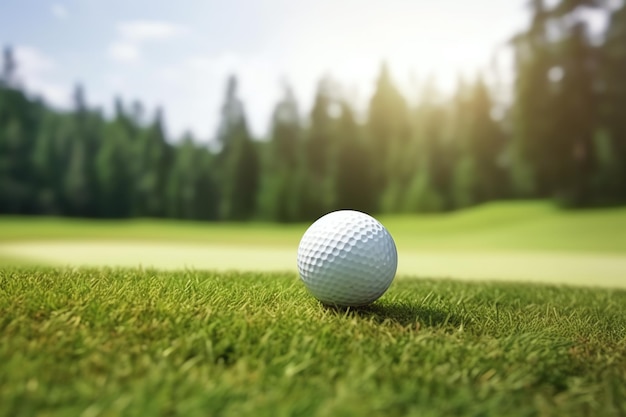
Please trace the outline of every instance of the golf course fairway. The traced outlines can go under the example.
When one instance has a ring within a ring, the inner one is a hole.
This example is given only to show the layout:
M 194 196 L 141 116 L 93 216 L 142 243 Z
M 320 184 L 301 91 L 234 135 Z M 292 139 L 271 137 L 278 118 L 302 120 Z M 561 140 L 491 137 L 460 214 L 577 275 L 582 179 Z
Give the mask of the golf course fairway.
M 524 281 L 617 287 L 626 287 L 626 209 L 564 211 L 542 202 L 495 203 L 455 213 L 434 215 L 379 216 L 392 234 L 398 247 L 399 257 L 398 275 L 402 277 L 414 276 L 444 278 Z M 218 224 L 177 221 L 144 220 L 108 221 L 47 218 L 6 217 L 0 219 L 0 258 L 5 263 L 23 263 L 62 266 L 115 266 L 152 268 L 170 270 L 184 269 L 262 271 L 296 271 L 297 243 L 309 224 L 276 225 L 267 223 Z

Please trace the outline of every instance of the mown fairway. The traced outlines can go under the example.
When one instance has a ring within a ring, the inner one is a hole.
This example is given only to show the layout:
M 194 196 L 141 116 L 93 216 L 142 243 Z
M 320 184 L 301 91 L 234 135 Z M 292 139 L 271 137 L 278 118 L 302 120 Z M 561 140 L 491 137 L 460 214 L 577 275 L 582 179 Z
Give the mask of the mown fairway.
M 556 415 L 579 416 L 624 416 L 626 412 L 626 291 L 498 283 L 473 283 L 437 280 L 397 280 L 382 299 L 370 307 L 349 312 L 324 308 L 309 296 L 294 274 L 162 272 L 122 269 L 67 269 L 3 267 L 0 272 L 0 416 L 136 416 L 159 415 L 204 416 L 315 416 L 338 415 L 379 416 L 436 416 L 441 415 L 510 416 Z
M 526 281 L 626 287 L 626 208 L 580 211 L 561 211 L 542 201 L 491 204 L 456 213 L 435 215 L 382 217 L 381 221 L 387 226 L 396 241 L 399 252 L 399 275 L 407 276 Z M 282 225 L 257 223 L 243 224 L 213 224 L 189 222 L 140 220 L 132 221 L 98 221 L 37 218 L 0 218 L 0 263 L 36 263 L 49 265 L 150 267 L 173 270 L 184 268 L 212 270 L 294 271 L 297 245 L 308 224 Z
M 219 224 L 155 221 L 86 221 L 32 218 L 0 218 L 0 416 L 145 416 L 149 415 L 212 416 L 428 416 L 451 415 L 490 416 L 625 416 L 626 408 L 626 209 L 561 212 L 544 203 L 494 204 L 449 215 L 381 218 L 397 241 L 401 272 L 386 295 L 367 309 L 339 310 L 323 307 L 308 294 L 294 271 L 297 243 L 308 225 Z M 521 280 L 583 285 L 587 287 L 497 282 Z M 479 283 L 426 277 L 480 278 Z M 129 267 L 140 264 L 160 269 Z

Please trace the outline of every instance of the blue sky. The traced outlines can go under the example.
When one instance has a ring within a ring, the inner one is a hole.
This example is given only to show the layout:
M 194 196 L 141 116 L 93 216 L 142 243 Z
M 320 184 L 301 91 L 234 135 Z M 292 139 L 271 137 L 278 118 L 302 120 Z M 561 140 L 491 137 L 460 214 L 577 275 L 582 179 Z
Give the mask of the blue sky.
M 303 114 L 310 109 L 317 81 L 325 74 L 333 76 L 358 108 L 364 109 L 371 94 L 381 61 L 387 60 L 394 77 L 409 97 L 417 95 L 418 82 L 433 74 L 442 90 L 451 90 L 459 73 L 471 76 L 479 69 L 488 68 L 494 53 L 513 34 L 527 24 L 528 17 L 523 0 L 297 0 L 168 1 L 164 0 L 1 0 L 0 5 L 0 44 L 15 47 L 22 82 L 31 92 L 41 94 L 54 106 L 69 107 L 72 87 L 79 81 L 85 86 L 88 103 L 110 109 L 115 95 L 128 100 L 139 98 L 151 112 L 159 105 L 164 107 L 168 131 L 175 136 L 190 128 L 204 142 L 215 134 L 226 76 L 234 72 L 240 79 L 240 91 L 254 134 L 261 136 L 266 134 L 272 108 L 281 94 L 281 82 L 287 81 L 293 86 Z M 506 69 L 510 62 L 503 53 L 498 65 Z

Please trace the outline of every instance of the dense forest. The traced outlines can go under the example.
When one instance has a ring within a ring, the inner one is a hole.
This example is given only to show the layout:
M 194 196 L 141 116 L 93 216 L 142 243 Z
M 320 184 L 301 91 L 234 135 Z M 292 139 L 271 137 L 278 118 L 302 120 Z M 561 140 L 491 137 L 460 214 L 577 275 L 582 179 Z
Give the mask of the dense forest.
M 515 78 L 511 99 L 504 111 L 494 112 L 494 89 L 480 76 L 470 80 L 460 78 L 455 94 L 446 96 L 438 92 L 432 82 L 425 83 L 415 106 L 398 90 L 386 65 L 382 66 L 364 119 L 356 116 L 352 105 L 331 78 L 321 79 L 310 114 L 303 115 L 290 88 L 285 85 L 283 97 L 275 106 L 267 139 L 253 138 L 247 126 L 244 105 L 238 96 L 236 77 L 227 80 L 219 128 L 215 135 L 216 147 L 208 147 L 189 134 L 175 140 L 164 135 L 162 110 L 148 116 L 140 102 L 126 103 L 116 99 L 114 116 L 106 118 L 101 110 L 87 106 L 83 87 L 75 87 L 73 111 L 62 112 L 27 94 L 19 85 L 19 67 L 9 46 L 5 48 L 0 75 L 0 213 L 114 218 L 137 217 L 163 217 L 209 220 L 237 220 L 260 219 L 280 221 L 310 220 L 334 209 L 351 208 L 369 212 L 430 212 L 452 210 L 498 199 L 549 198 L 568 208 L 623 204 L 626 200 L 626 5 L 598 0 L 562 0 L 549 8 L 543 0 L 531 0 L 532 17 L 528 29 L 512 37 L 509 43 L 515 58 Z M 584 8 L 593 8 L 608 15 L 608 23 L 601 38 L 591 36 L 585 17 Z

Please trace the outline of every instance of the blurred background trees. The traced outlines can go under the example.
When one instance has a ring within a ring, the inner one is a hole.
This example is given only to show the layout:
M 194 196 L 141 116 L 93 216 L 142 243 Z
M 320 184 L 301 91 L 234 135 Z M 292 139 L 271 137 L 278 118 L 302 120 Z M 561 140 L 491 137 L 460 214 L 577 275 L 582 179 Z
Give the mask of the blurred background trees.
M 517 198 L 550 198 L 567 207 L 585 207 L 626 203 L 626 5 L 609 7 L 611 3 L 598 0 L 564 0 L 550 6 L 542 0 L 531 0 L 532 19 L 528 29 L 511 37 L 510 46 L 514 53 L 515 79 L 510 100 L 496 111 L 496 98 L 487 73 L 459 81 L 455 95 L 440 94 L 431 78 L 423 83 L 416 103 L 398 88 L 386 64 L 382 64 L 366 114 L 360 115 L 331 78 L 321 78 L 310 114 L 303 114 L 291 88 L 284 82 L 282 99 L 275 106 L 267 138 L 253 138 L 247 126 L 244 104 L 237 95 L 237 78 L 227 79 L 219 129 L 215 136 L 216 147 L 208 147 L 188 133 L 182 138 L 165 138 L 165 114 L 159 110 L 147 121 L 141 103 L 125 103 L 116 98 L 113 117 L 106 118 L 100 110 L 89 106 L 83 86 L 75 87 L 73 111 L 63 113 L 24 93 L 19 81 L 20 69 L 10 47 L 5 48 L 0 69 L 0 213 L 118 218 L 142 216 L 210 220 L 239 220 L 260 219 L 284 222 L 312 220 L 331 210 L 349 208 L 371 212 L 422 212 L 452 210 L 498 199 Z M 601 37 L 591 35 L 583 10 L 591 9 L 604 13 L 608 23 Z

